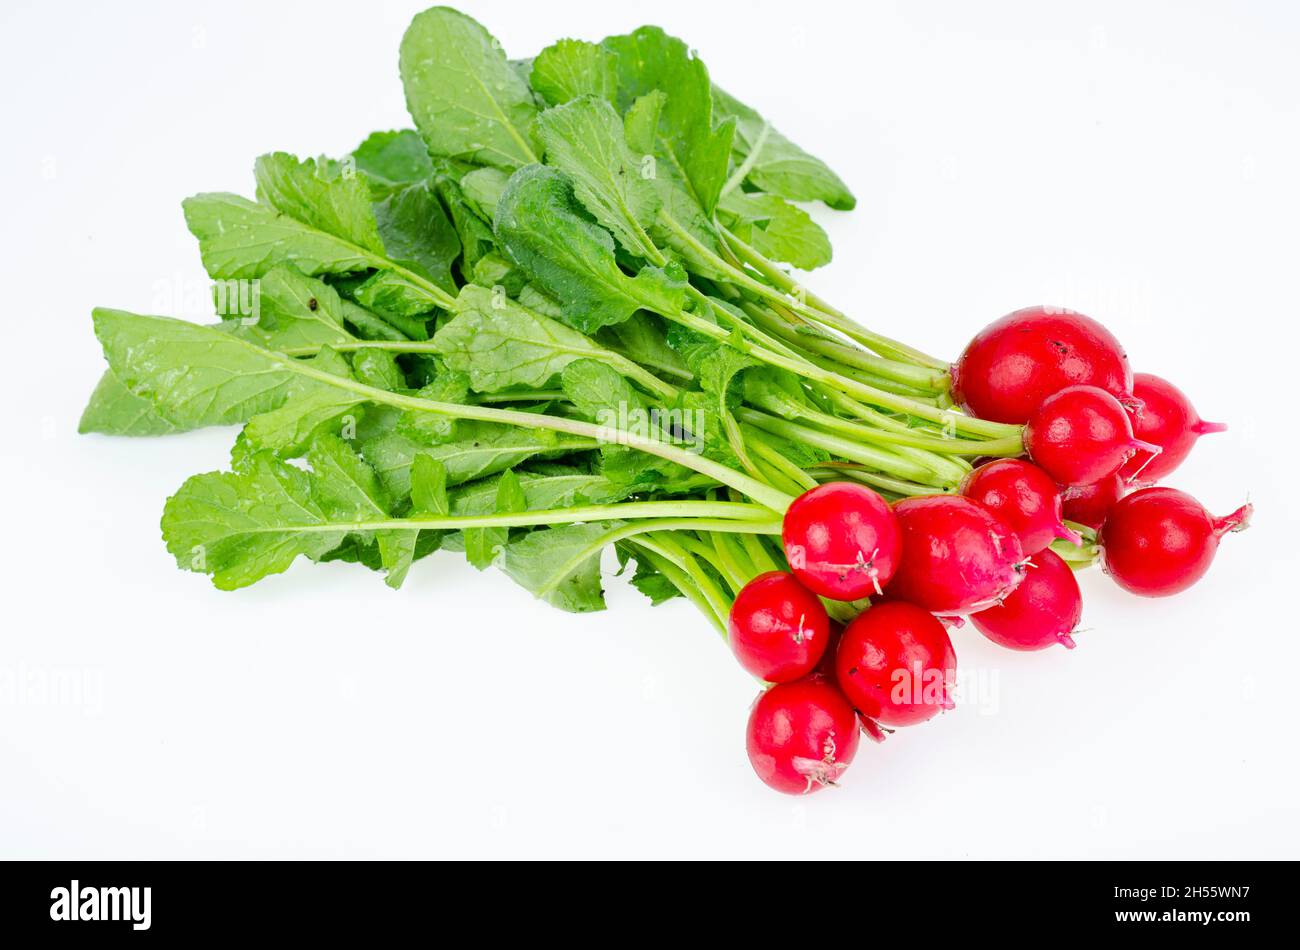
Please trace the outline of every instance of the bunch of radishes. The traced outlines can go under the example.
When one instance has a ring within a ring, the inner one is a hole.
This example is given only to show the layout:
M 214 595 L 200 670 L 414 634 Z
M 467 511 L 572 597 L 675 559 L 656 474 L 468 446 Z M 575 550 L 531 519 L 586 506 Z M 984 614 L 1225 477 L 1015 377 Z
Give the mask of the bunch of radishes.
M 869 487 L 855 483 L 827 483 L 800 496 L 785 514 L 782 538 L 790 571 L 761 574 L 740 591 L 729 617 L 729 643 L 744 669 L 770 684 L 751 710 L 747 741 L 750 760 L 762 780 L 779 791 L 801 794 L 834 784 L 854 758 L 862 730 L 878 741 L 887 729 L 922 723 L 952 705 L 957 659 L 946 627 L 966 617 L 993 642 L 1022 652 L 1075 644 L 1072 636 L 1082 617 L 1082 598 L 1073 570 L 1100 557 L 1108 574 L 1130 592 L 1155 598 L 1183 591 L 1206 573 L 1223 534 L 1247 526 L 1250 505 L 1218 520 L 1186 493 L 1152 484 L 1178 468 L 1199 436 L 1225 427 L 1203 422 L 1180 390 L 1155 375 L 1133 375 L 1122 347 L 1104 327 L 1079 314 L 1037 308 L 1014 313 L 978 333 L 953 368 L 953 396 L 972 416 L 1022 426 L 1025 459 L 998 459 L 975 469 L 959 494 L 909 497 L 890 505 Z M 823 601 L 871 603 L 841 630 L 831 620 Z M 1068 563 L 1050 548 L 1055 543 L 1085 547 L 1085 533 L 1097 541 Z

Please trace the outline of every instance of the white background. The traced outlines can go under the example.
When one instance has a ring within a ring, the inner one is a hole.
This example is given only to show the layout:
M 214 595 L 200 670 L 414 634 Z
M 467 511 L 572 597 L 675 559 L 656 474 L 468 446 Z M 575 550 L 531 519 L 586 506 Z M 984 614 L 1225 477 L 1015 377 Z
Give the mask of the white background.
M 0 857 L 204 857 L 775 856 L 879 858 L 1118 857 L 1298 857 L 1296 747 L 1297 434 L 1294 422 L 1300 150 L 1300 15 L 1291 3 L 612 3 L 461 2 L 522 57 L 565 35 L 596 39 L 652 20 L 697 46 L 716 78 L 841 172 L 861 199 L 854 214 L 818 213 L 833 236 L 837 261 L 813 280 L 817 290 L 881 331 L 952 356 L 983 323 L 1030 303 L 1066 304 L 1103 320 L 1124 340 L 1136 367 L 1170 376 L 1231 433 L 1208 440 L 1173 481 L 1222 514 L 1250 497 L 1259 509 L 1254 529 L 1228 539 L 1210 578 L 1186 596 L 1158 603 L 1132 599 L 1091 573 L 1080 649 L 1025 656 L 1000 652 L 969 629 L 955 634 L 963 674 L 983 677 L 979 701 L 860 753 L 841 790 L 795 800 L 771 793 L 749 773 L 742 732 L 755 687 L 688 604 L 654 609 L 615 579 L 608 613 L 575 618 L 545 608 L 498 574 L 477 574 L 452 554 L 421 562 L 400 594 L 358 567 L 301 565 L 246 592 L 224 594 L 175 567 L 158 539 L 161 502 L 192 472 L 223 468 L 233 432 L 213 431 L 150 442 L 76 436 L 77 416 L 102 367 L 88 315 L 95 304 L 208 318 L 185 294 L 205 284 L 178 202 L 198 190 L 251 191 L 251 160 L 262 151 L 344 154 L 372 130 L 407 125 L 396 65 L 398 41 L 417 4 L 318 2 L 4 4 L 2 32 L 4 347 L 0 482 L 7 532 L 0 550 Z M 74 683 L 80 695 L 46 696 L 50 682 Z

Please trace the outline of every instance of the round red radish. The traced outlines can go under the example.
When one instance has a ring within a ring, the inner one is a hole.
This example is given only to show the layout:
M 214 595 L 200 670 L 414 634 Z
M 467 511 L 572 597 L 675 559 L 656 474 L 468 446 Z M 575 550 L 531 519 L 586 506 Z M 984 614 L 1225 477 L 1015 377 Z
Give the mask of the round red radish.
M 786 794 L 806 794 L 836 784 L 855 756 L 860 738 L 858 718 L 851 705 L 834 685 L 819 676 L 774 686 L 759 696 L 752 709 L 747 728 L 747 752 L 755 773 L 770 787 Z
M 1075 385 L 1095 385 L 1126 403 L 1131 397 L 1133 376 L 1125 353 L 1114 336 L 1096 321 L 1075 312 L 1038 307 L 1017 311 L 989 325 L 971 341 L 951 371 L 953 398 L 978 418 L 1016 424 L 1026 423 L 1046 398 L 1064 388 Z
M 1089 485 L 1071 486 L 1062 490 L 1063 515 L 1067 520 L 1096 530 L 1100 529 L 1111 509 L 1124 495 L 1126 490 L 1124 482 L 1120 475 L 1116 474 Z
M 1162 451 L 1157 456 L 1141 450 L 1122 467 L 1120 474 L 1125 480 L 1135 483 L 1153 483 L 1169 475 L 1188 457 L 1199 436 L 1226 431 L 1226 425 L 1203 421 L 1185 394 L 1171 383 L 1157 376 L 1145 373 L 1134 376 L 1134 394 L 1137 404 L 1132 416 L 1135 435 L 1140 440 L 1160 447 Z
M 898 562 L 900 541 L 897 523 L 888 503 L 871 489 L 858 483 L 836 482 L 820 486 L 798 497 L 785 514 L 783 524 L 783 544 L 791 570 L 802 584 L 815 593 L 834 600 L 853 601 L 880 592 L 893 576 Z
M 835 665 L 838 645 L 845 629 L 843 625 L 832 619 L 830 623 L 830 637 L 825 651 L 812 675 L 834 683 L 836 679 Z M 884 742 L 890 730 L 884 729 L 877 723 L 859 713 L 859 719 L 863 735 L 872 741 L 878 743 Z
M 1121 466 L 1140 448 L 1158 451 L 1155 447 L 1136 441 L 1127 412 L 1114 397 L 1098 388 L 1089 386 L 1074 386 L 1062 390 L 1044 401 L 1025 427 L 1024 441 L 1032 460 L 1060 484 L 1069 486 L 1095 483 L 1118 472 Z
M 938 614 L 957 614 L 980 610 L 1001 600 L 1020 582 L 1024 557 L 1017 535 L 985 509 L 966 497 L 937 495 L 904 499 L 894 506 L 903 540 L 901 563 L 888 589 L 889 595 Z
M 836 653 L 836 679 L 847 698 L 865 719 L 885 726 L 905 726 L 918 724 L 953 706 L 951 694 L 955 686 L 956 656 L 945 626 L 926 610 L 903 601 L 887 601 L 871 606 L 845 629 Z
M 1082 595 L 1073 571 L 1060 557 L 1048 549 L 1035 555 L 1022 583 L 1001 603 L 971 616 L 971 623 L 994 643 L 1017 651 L 1037 651 L 1059 644 L 1071 649 L 1076 645 L 1072 636 L 1082 618 Z
M 980 466 L 967 477 L 962 489 L 963 494 L 989 511 L 1017 535 L 1024 555 L 1033 555 L 1046 548 L 1056 539 L 1066 539 L 1077 545 L 1083 543 L 1079 535 L 1066 527 L 1063 522 L 1061 495 L 1055 482 L 1041 469 L 1027 462 L 1015 459 L 1000 459 Z
M 730 645 L 741 666 L 756 677 L 772 683 L 788 682 L 806 675 L 816 667 L 829 643 L 830 621 L 820 600 L 803 586 L 790 574 L 778 571 L 762 574 L 752 580 L 739 592 L 730 611 L 728 627 Z
M 1139 490 L 1116 504 L 1102 528 L 1099 538 L 1105 571 L 1123 588 L 1142 597 L 1161 597 L 1176 594 L 1195 584 L 1211 566 L 1221 538 L 1230 531 L 1239 531 L 1247 527 L 1254 508 L 1248 504 L 1227 517 L 1215 519 L 1193 496 L 1171 488 L 1157 487 Z

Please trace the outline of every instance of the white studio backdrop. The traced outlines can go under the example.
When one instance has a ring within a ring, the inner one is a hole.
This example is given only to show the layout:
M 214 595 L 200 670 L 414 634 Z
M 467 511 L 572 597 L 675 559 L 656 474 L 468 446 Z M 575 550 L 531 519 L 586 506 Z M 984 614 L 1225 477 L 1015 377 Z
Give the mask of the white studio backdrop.
M 225 467 L 231 431 L 138 442 L 76 435 L 77 417 L 103 366 L 88 318 L 94 304 L 204 319 L 204 277 L 178 203 L 195 191 L 251 191 L 251 160 L 264 151 L 341 155 L 372 130 L 407 126 L 395 58 L 416 3 L 6 3 L 0 25 L 9 42 L 0 69 L 4 124 L 5 427 L 0 468 L 8 531 L 0 556 L 5 601 L 0 646 L 0 857 L 599 857 L 1086 858 L 1295 857 L 1300 848 L 1295 747 L 1297 449 L 1294 404 L 1300 148 L 1300 10 L 1290 3 L 734 3 L 461 2 L 519 57 L 568 35 L 594 39 L 653 21 L 696 46 L 716 77 L 842 174 L 860 197 L 855 213 L 814 212 L 833 237 L 837 260 L 811 283 L 877 329 L 952 356 L 983 323 L 1034 302 L 1070 306 L 1103 320 L 1123 339 L 1136 368 L 1168 375 L 1231 432 L 1205 441 L 1173 481 L 1222 514 L 1251 498 L 1258 523 L 1227 542 L 1209 579 L 1173 601 L 1137 601 L 1090 573 L 1080 649 L 1025 656 L 999 651 L 968 627 L 953 637 L 973 701 L 929 724 L 862 750 L 842 789 L 805 799 L 778 797 L 751 775 L 742 730 L 756 687 L 684 601 L 654 610 L 621 580 L 610 580 L 610 612 L 574 618 L 545 607 L 497 573 L 478 574 L 452 554 L 420 562 L 399 594 L 358 567 L 304 565 L 234 595 L 177 570 L 159 540 L 161 503 L 191 473 Z

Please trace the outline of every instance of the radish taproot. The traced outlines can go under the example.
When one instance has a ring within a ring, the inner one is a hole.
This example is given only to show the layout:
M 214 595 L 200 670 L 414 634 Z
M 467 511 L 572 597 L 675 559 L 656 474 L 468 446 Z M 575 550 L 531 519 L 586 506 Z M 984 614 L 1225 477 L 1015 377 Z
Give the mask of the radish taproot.
M 813 676 L 772 687 L 760 695 L 753 706 L 747 726 L 747 753 L 752 766 L 759 778 L 771 788 L 787 794 L 808 794 L 837 783 L 854 758 L 860 742 L 860 727 L 857 715 L 849 702 L 833 684 L 825 678 Z
M 806 676 L 818 665 L 830 641 L 830 621 L 820 600 L 788 573 L 775 571 L 762 574 L 750 581 L 737 595 L 730 612 L 728 622 L 728 640 L 735 656 L 743 668 L 760 679 L 774 683 L 786 682 Z
M 902 560 L 886 593 L 937 614 L 960 614 L 981 610 L 1003 599 L 1022 579 L 1024 557 L 1020 543 L 1014 532 L 984 508 L 964 496 L 937 495 L 908 498 L 896 503 L 895 510 L 902 536 Z
M 946 629 L 929 611 L 902 601 L 888 600 L 870 607 L 846 628 L 838 646 L 836 656 L 836 678 L 841 690 L 865 720 L 884 726 L 908 726 L 927 721 L 945 709 L 953 708 L 952 694 L 956 676 L 956 656 Z
M 1196 499 L 1182 491 L 1165 487 L 1154 487 L 1137 491 L 1115 504 L 1099 535 L 1104 569 L 1122 588 L 1141 596 L 1160 597 L 1176 594 L 1192 586 L 1209 571 L 1223 535 L 1247 528 L 1254 506 L 1247 504 L 1224 518 L 1215 518 Z
M 1076 646 L 1073 636 L 1082 617 L 1082 595 L 1073 571 L 1060 557 L 1050 550 L 1044 550 L 1035 555 L 1023 581 L 1003 602 L 971 616 L 971 623 L 991 641 L 1007 648 L 1020 651 L 1037 651 L 1059 644 L 1071 649 Z
M 1126 355 L 1115 337 L 1095 320 L 1071 311 L 1039 307 L 1017 311 L 987 326 L 968 345 L 952 370 L 953 398 L 976 417 L 991 421 L 1016 424 L 1026 423 L 1044 400 L 1062 389 L 1075 385 L 1095 385 L 1125 403 L 1132 399 L 1133 375 Z
M 848 482 L 832 482 L 806 492 L 792 503 L 784 516 L 782 534 L 785 553 L 792 572 L 804 586 L 817 594 L 837 601 L 852 601 L 880 592 L 894 575 L 899 559 L 901 542 L 896 518 L 887 502 L 877 493 L 864 485 Z
M 1094 386 L 1073 386 L 1064 389 L 1046 399 L 1034 414 L 1025 428 L 1024 441 L 1031 459 L 1061 485 L 1070 486 L 1094 483 L 1116 473 L 1140 448 L 1157 454 L 1160 448 L 1136 439 L 1126 410 L 1112 395 Z
M 985 463 L 968 476 L 962 487 L 962 494 L 979 504 L 993 514 L 1018 536 L 1024 555 L 1033 555 L 1046 548 L 1055 540 L 1062 539 L 1078 545 L 1082 543 L 1080 536 L 1064 525 L 1061 494 L 1055 481 L 1036 465 L 1017 459 L 1003 459 Z
M 1157 456 L 1141 450 L 1121 468 L 1120 475 L 1130 483 L 1154 483 L 1174 472 L 1188 456 L 1201 436 L 1226 431 L 1227 425 L 1203 421 L 1186 395 L 1171 383 L 1155 375 L 1142 373 L 1134 377 L 1134 395 L 1140 404 L 1131 414 L 1136 438 L 1160 447 L 1161 451 Z

